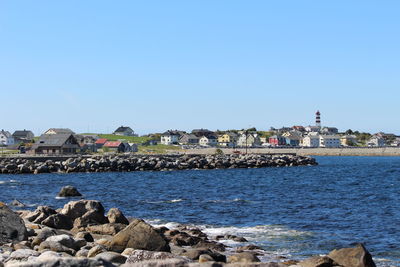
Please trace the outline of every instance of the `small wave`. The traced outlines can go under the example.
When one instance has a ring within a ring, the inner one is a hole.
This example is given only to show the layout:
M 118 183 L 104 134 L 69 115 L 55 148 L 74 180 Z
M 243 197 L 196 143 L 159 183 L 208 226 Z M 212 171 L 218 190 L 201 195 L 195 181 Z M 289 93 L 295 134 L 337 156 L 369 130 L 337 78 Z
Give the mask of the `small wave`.
M 184 199 L 172 199 L 170 200 L 154 201 L 145 201 L 146 203 L 153 204 L 169 203 L 176 203 L 184 201 Z
M 224 200 L 207 200 L 207 202 L 212 203 L 224 203 L 239 202 L 252 202 L 252 201 L 244 199 L 238 198 L 234 198 L 236 199 Z
M 20 182 L 16 180 L 9 180 L 7 181 L 0 181 L 0 185 L 5 184 L 14 184 Z

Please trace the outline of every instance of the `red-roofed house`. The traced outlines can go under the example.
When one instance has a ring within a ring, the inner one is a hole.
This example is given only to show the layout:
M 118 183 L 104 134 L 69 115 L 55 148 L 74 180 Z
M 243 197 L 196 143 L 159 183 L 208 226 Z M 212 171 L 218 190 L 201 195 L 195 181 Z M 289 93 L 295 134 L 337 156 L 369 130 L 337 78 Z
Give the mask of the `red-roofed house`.
M 110 151 L 117 152 L 123 152 L 127 151 L 127 148 L 125 144 L 120 141 L 107 141 L 104 145 L 103 147 L 105 147 L 109 149 Z
M 95 144 L 98 149 L 103 147 L 104 145 L 108 140 L 104 138 L 100 138 L 96 140 Z

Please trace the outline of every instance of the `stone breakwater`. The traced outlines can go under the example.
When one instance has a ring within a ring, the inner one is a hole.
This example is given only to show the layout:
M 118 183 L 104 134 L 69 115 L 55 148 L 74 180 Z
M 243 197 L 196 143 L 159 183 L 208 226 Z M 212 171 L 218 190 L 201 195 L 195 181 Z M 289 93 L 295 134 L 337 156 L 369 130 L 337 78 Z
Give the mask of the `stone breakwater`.
M 106 214 L 102 204 L 95 200 L 78 200 L 67 203 L 64 207 L 57 209 L 46 206 L 38 206 L 35 211 L 21 210 L 15 213 L 5 204 L 0 202 L 0 267 L 28 266 L 33 267 L 64 266 L 73 266 L 80 267 L 93 266 L 172 267 L 197 267 L 204 266 L 211 267 L 238 266 L 283 267 L 287 266 L 300 267 L 332 267 L 336 266 L 353 267 L 376 267 L 371 255 L 361 243 L 355 247 L 333 250 L 326 256 L 316 256 L 300 261 L 280 257 L 270 262 L 261 262 L 260 257 L 267 253 L 261 248 L 248 242 L 245 237 L 231 235 L 219 236 L 207 236 L 201 229 L 186 225 L 180 225 L 172 229 L 164 227 L 154 227 L 140 219 L 126 218 L 121 210 L 112 207 Z M 228 240 L 234 240 L 242 246 L 230 247 L 220 242 L 221 239 Z
M 247 155 L 160 155 L 156 156 L 152 155 L 132 156 L 121 155 L 109 156 L 78 157 L 74 158 L 69 158 L 65 160 L 49 159 L 43 162 L 39 159 L 9 158 L 0 159 L 0 173 L 6 174 L 53 173 L 90 172 L 119 172 L 142 171 L 165 171 L 195 169 L 216 169 L 239 168 L 258 168 L 271 167 L 298 166 L 317 165 L 315 159 L 310 157 L 289 155 L 272 155 L 251 154 Z

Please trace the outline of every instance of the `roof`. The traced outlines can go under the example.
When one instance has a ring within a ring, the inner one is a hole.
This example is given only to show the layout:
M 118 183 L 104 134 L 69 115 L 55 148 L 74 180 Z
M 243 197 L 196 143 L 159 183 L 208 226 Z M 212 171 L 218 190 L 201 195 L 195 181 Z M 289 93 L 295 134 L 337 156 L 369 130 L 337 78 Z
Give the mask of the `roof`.
M 11 138 L 12 136 L 10 133 L 10 132 L 2 130 L 1 129 L 0 134 L 2 134 L 8 138 Z
M 33 134 L 33 132 L 28 130 L 19 130 L 15 131 L 12 135 L 15 137 L 26 137 L 30 134 L 34 135 Z
M 123 142 L 117 141 L 108 141 L 103 145 L 106 147 L 119 147 L 122 143 Z
M 95 143 L 96 144 L 105 144 L 108 140 L 105 138 L 99 138 L 101 139 L 97 139 Z
M 121 126 L 114 131 L 115 132 L 124 132 L 128 130 L 130 131 L 134 131 L 129 127 L 123 126 Z
M 164 136 L 170 136 L 174 135 L 176 136 L 180 136 L 181 134 L 180 132 L 175 130 L 175 131 L 170 130 L 165 132 L 161 135 Z
M 72 136 L 73 138 L 73 135 L 71 134 L 45 134 L 41 135 L 38 141 L 35 145 L 38 147 L 39 146 L 51 146 L 58 147 L 64 145 L 68 139 Z
M 57 134 L 76 134 L 73 131 L 68 128 L 51 128 L 49 129 L 45 132 L 53 131 Z

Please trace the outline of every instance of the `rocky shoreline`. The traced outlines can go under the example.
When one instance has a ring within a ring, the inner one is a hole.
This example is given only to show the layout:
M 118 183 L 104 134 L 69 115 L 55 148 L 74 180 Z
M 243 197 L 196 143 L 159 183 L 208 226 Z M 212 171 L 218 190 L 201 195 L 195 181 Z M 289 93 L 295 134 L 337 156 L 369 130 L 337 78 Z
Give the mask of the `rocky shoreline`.
M 42 162 L 40 159 L 6 158 L 0 160 L 0 173 L 7 174 L 28 174 L 51 173 L 95 172 L 120 172 L 143 171 L 166 171 L 177 170 L 200 169 L 218 169 L 241 168 L 259 168 L 270 167 L 299 166 L 318 165 L 314 158 L 304 156 L 284 155 L 253 154 L 243 155 L 227 155 L 134 155 L 130 156 L 124 155 L 98 156 L 89 156 L 64 159 L 66 160 L 48 159 Z
M 317 256 L 300 261 L 280 257 L 273 262 L 261 262 L 259 257 L 266 253 L 262 248 L 250 243 L 243 237 L 231 235 L 221 236 L 208 236 L 198 228 L 185 225 L 180 225 L 171 230 L 165 227 L 154 227 L 140 219 L 125 217 L 122 211 L 117 208 L 111 208 L 106 214 L 104 207 L 99 201 L 83 199 L 69 202 L 59 209 L 46 206 L 39 206 L 33 211 L 23 210 L 13 211 L 5 204 L 0 202 L 0 267 L 11 267 L 24 266 L 36 267 L 59 266 L 99 266 L 168 267 L 225 266 L 250 266 L 283 267 L 287 266 L 300 267 L 331 267 L 335 266 L 354 267 L 376 267 L 370 254 L 363 245 L 331 251 L 327 256 Z M 246 245 L 240 247 L 230 248 L 219 241 L 223 239 L 242 242 Z M 80 194 L 70 186 L 61 190 L 59 195 L 67 196 Z

